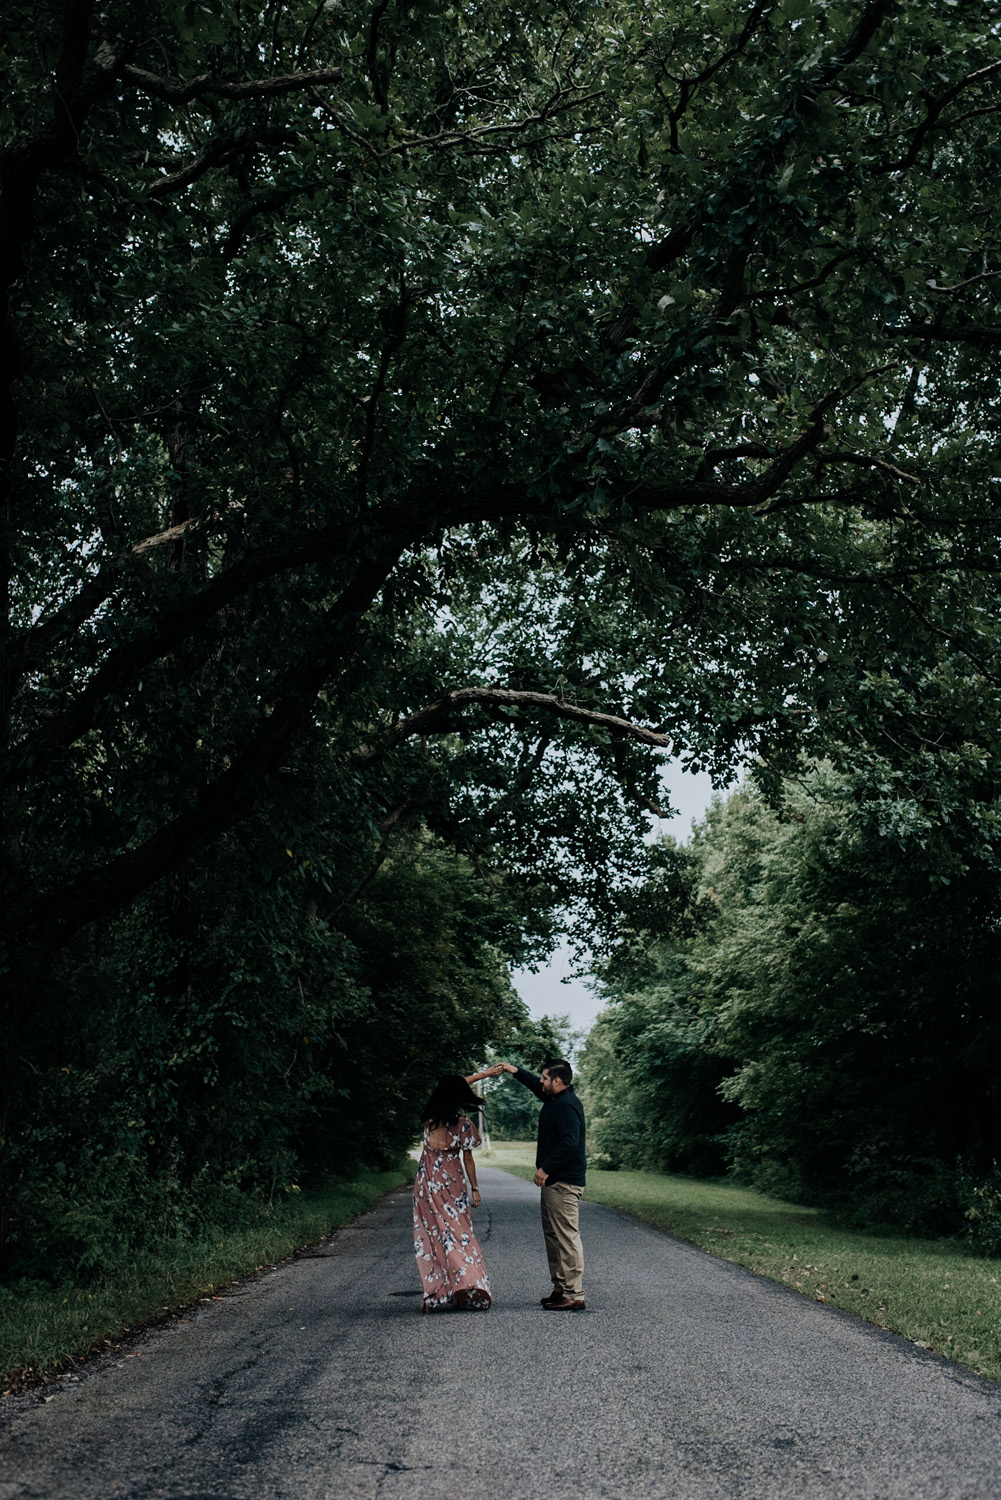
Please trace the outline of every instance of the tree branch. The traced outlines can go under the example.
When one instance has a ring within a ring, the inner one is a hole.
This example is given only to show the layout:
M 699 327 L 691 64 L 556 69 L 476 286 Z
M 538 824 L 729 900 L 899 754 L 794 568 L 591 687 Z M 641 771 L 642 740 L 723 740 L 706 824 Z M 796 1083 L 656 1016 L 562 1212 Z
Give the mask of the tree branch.
M 823 397 L 810 414 L 808 425 L 800 436 L 781 453 L 758 483 L 765 500 L 778 490 L 802 458 L 817 448 L 829 433 L 826 417 L 837 403 L 851 394 L 870 380 L 900 368 L 900 361 L 895 360 L 869 370 L 845 390 L 835 387 Z M 780 506 L 766 506 L 759 514 L 766 515 Z
M 843 47 L 834 51 L 811 75 L 804 76 L 782 111 L 782 118 L 796 117 L 799 100 L 813 98 L 818 91 L 834 82 L 843 70 L 866 50 L 883 21 L 893 8 L 896 0 L 871 0 Z M 711 219 L 718 208 L 719 194 L 718 184 L 714 184 L 685 225 L 674 227 L 666 237 L 647 251 L 646 260 L 649 267 L 655 271 L 663 270 L 686 253 L 698 231 Z M 764 158 L 777 162 L 784 155 L 789 139 L 788 133 L 774 130 L 774 119 L 769 124 L 771 137 L 754 167 L 759 178 Z
M 881 331 L 887 336 L 893 338 L 912 338 L 922 340 L 992 346 L 1001 345 L 1001 325 L 972 325 L 961 327 L 951 327 L 935 322 L 900 325 L 884 325 Z
M 672 749 L 672 738 L 612 714 L 583 708 L 552 695 L 533 691 L 482 687 L 468 687 L 450 692 L 406 719 L 399 721 L 388 729 L 377 744 L 359 746 L 352 754 L 352 760 L 359 765 L 368 765 L 394 749 L 406 739 L 418 735 L 453 732 L 454 714 L 466 706 L 477 705 L 493 709 L 498 717 L 505 717 L 505 710 L 522 708 L 538 710 L 569 721 L 605 730 L 611 734 L 662 749 Z
M 131 557 L 141 557 L 177 540 L 202 524 L 195 518 L 190 518 L 175 526 L 140 541 L 100 568 L 95 577 L 83 585 L 74 596 L 47 617 L 40 620 L 17 640 L 12 655 L 15 660 L 17 678 L 71 631 L 88 619 L 114 592 Z M 242 509 L 242 501 L 231 501 L 229 509 Z
M 756 441 L 750 441 L 724 449 L 708 449 L 702 454 L 695 472 L 696 479 L 705 480 L 719 464 L 736 458 L 749 457 L 768 459 L 775 459 L 775 449 Z
M 907 592 L 895 588 L 884 582 L 885 590 L 913 613 L 929 632 L 944 641 L 954 650 L 966 658 L 986 680 L 996 687 L 1001 687 L 1001 675 L 993 671 L 987 666 L 982 657 L 965 647 L 949 632 L 929 619 Z
M 616 776 L 626 796 L 646 811 L 661 819 L 665 819 L 671 816 L 670 810 L 664 808 L 640 791 L 630 773 L 626 764 L 625 746 L 619 741 L 612 746 L 612 758 Z
M 549 120 L 601 97 L 605 91 L 600 89 L 580 93 L 578 97 L 562 100 L 564 92 L 561 88 L 550 103 L 545 105 L 535 114 L 513 122 L 472 127 L 469 131 L 440 132 L 436 135 L 413 135 L 379 154 L 386 157 L 421 146 L 450 146 L 476 143 L 495 136 L 520 135 L 534 126 L 546 124 Z
M 887 461 L 875 456 L 854 453 L 849 451 L 838 450 L 820 455 L 818 460 L 824 464 L 848 463 L 861 467 L 881 470 L 912 485 L 920 485 L 921 479 L 917 476 L 903 471 Z
M 269 777 L 282 765 L 308 726 L 318 696 L 336 666 L 350 650 L 355 623 L 371 605 L 399 557 L 402 547 L 388 547 L 358 569 L 354 579 L 325 616 L 327 647 L 305 653 L 291 670 L 271 711 L 225 773 L 200 789 L 193 805 L 167 822 L 135 848 L 126 850 L 99 867 L 80 874 L 12 914 L 20 935 L 34 942 L 62 945 L 90 921 L 110 916 L 169 873 L 181 867 L 194 850 L 204 846 L 249 813 L 265 789 Z
M 523 756 L 503 795 L 476 821 L 484 827 L 494 826 L 507 811 L 516 803 L 517 799 L 531 784 L 539 768 L 552 741 L 552 735 L 548 733 L 541 736 L 535 748 L 531 753 Z
M 343 78 L 343 69 L 326 68 L 261 79 L 243 80 L 226 80 L 207 73 L 186 81 L 171 81 L 133 65 L 110 61 L 106 66 L 106 71 L 131 84 L 145 93 L 169 103 L 182 104 L 208 96 L 239 100 L 258 98 L 269 98 L 324 85 L 340 83 Z
M 886 170 L 897 171 L 908 171 L 915 163 L 924 143 L 937 130 L 942 113 L 961 93 L 1001 71 L 1001 62 L 994 62 L 967 75 L 951 88 L 937 98 L 925 95 L 927 107 L 925 117 L 914 132 L 909 149 L 902 160 L 889 166 Z
M 285 547 L 254 553 L 217 575 L 201 591 L 180 604 L 164 610 L 155 624 L 132 640 L 112 649 L 73 702 L 9 752 L 2 779 L 16 778 L 29 763 L 36 769 L 47 755 L 72 743 L 91 727 L 101 702 L 127 678 L 175 648 L 233 599 L 266 578 L 349 554 L 357 539 L 358 523 L 302 533 Z M 368 531 L 381 530 L 387 541 L 401 549 L 418 543 L 435 529 L 516 519 L 558 523 L 564 513 L 558 498 L 537 492 L 536 485 L 501 483 L 488 490 L 428 493 L 416 484 L 398 505 L 367 513 L 365 520 Z M 632 486 L 625 482 L 611 491 L 611 499 L 636 511 L 672 510 L 709 505 L 760 510 L 764 516 L 779 507 L 768 504 L 803 457 L 814 451 L 827 435 L 826 412 L 865 381 L 898 366 L 896 362 L 871 370 L 846 392 L 835 387 L 814 409 L 805 432 L 777 456 L 763 477 L 735 484 L 701 480 Z M 75 619 L 86 603 L 94 601 L 102 585 L 100 573 L 90 589 L 64 607 L 59 620 Z M 40 633 L 54 622 L 33 629 Z
M 374 879 L 388 856 L 391 837 L 394 830 L 402 821 L 405 826 L 413 814 L 424 805 L 425 797 L 414 795 L 406 799 L 381 820 L 378 826 L 380 840 L 372 864 L 351 890 L 334 905 L 330 912 L 331 921 L 346 907 L 354 903 Z
M 156 200 L 190 185 L 214 167 L 225 164 L 235 156 L 261 148 L 277 148 L 297 145 L 302 138 L 299 132 L 279 127 L 260 129 L 226 135 L 213 142 L 203 154 L 185 167 L 167 177 L 154 181 L 146 190 L 146 199 Z

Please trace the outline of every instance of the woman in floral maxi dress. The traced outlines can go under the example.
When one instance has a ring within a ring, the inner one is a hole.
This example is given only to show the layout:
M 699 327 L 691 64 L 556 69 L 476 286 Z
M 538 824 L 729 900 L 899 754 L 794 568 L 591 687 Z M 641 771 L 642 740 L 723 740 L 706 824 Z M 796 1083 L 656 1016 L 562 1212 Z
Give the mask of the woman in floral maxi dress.
M 497 1071 L 493 1068 L 464 1078 L 458 1074 L 440 1079 L 424 1110 L 423 1146 L 414 1187 L 414 1229 L 416 1258 L 423 1284 L 422 1312 L 451 1309 L 488 1310 L 491 1304 L 489 1281 L 480 1247 L 473 1230 L 465 1179 L 468 1175 L 473 1208 L 480 1203 L 472 1151 L 481 1144 L 481 1136 L 465 1111 L 481 1108 L 483 1102 L 471 1091 L 470 1084 Z

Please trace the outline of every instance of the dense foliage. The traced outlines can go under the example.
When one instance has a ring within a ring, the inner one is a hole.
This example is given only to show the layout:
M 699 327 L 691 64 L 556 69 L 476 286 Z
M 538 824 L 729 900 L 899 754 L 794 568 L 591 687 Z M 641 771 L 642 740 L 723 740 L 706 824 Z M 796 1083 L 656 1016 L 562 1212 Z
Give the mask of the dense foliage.
M 715 804 L 687 848 L 664 847 L 665 869 L 633 906 L 651 925 L 634 928 L 610 964 L 606 982 L 612 1003 L 591 1033 L 585 1059 L 598 1148 L 614 1161 L 701 1173 L 731 1171 L 738 1179 L 801 1201 L 832 1205 L 862 1224 L 892 1223 L 917 1232 L 958 1232 L 972 1226 L 988 1241 L 997 1233 L 995 1164 L 1001 1159 L 1001 1091 L 996 1066 L 1001 1030 L 997 977 L 1001 963 L 1001 892 L 995 863 L 963 859 L 948 836 L 902 840 L 887 836 L 831 771 L 818 771 L 799 787 L 789 786 L 779 815 L 748 787 Z
M 15 1074 L 14 1113 L 23 1124 L 8 1148 L 19 1188 L 11 1258 L 17 1273 L 108 1270 L 146 1242 L 241 1226 L 266 1205 L 333 1176 L 394 1165 L 417 1134 L 416 1111 L 438 1073 L 470 1064 L 524 1014 L 488 937 L 501 935 L 476 874 L 426 841 L 401 846 L 338 927 L 303 915 L 294 889 L 268 869 L 268 834 L 223 849 L 187 892 L 198 918 L 170 944 L 151 904 L 110 932 L 97 928 L 89 949 L 75 949 L 74 963 L 53 967 L 53 982 L 60 984 L 59 1030 L 44 1013 L 25 1021 L 21 1044 L 33 1066 Z
M 657 753 L 721 770 L 754 753 L 772 789 L 805 752 L 858 770 L 885 817 L 934 831 L 962 810 L 974 844 L 988 840 L 998 766 L 996 554 L 999 325 L 999 16 L 984 0 L 742 0 L 550 0 L 455 7 L 441 0 L 188 6 L 170 0 L 44 1 L 9 6 L 0 147 L 0 617 L 0 722 L 5 1030 L 2 1200 L 22 1255 L 56 1255 L 36 1237 L 78 1185 L 100 1218 L 119 1190 L 144 1223 L 174 1184 L 289 1184 L 297 1163 L 392 1147 L 432 1070 L 467 1060 L 510 1022 L 502 964 L 543 952 L 558 922 L 599 943 L 644 864 L 644 808 L 658 805 Z

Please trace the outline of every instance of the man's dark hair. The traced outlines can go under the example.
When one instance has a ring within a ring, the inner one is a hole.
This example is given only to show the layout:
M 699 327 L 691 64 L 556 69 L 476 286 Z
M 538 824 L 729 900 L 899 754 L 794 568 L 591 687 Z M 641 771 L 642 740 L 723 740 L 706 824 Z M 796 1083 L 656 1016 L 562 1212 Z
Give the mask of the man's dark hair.
M 464 1112 L 471 1114 L 483 1108 L 483 1100 L 473 1092 L 462 1075 L 449 1075 L 439 1079 L 422 1112 L 422 1120 L 433 1128 L 437 1125 L 452 1126 Z
M 573 1077 L 573 1071 L 569 1062 L 564 1059 L 555 1059 L 545 1062 L 543 1071 L 548 1071 L 550 1079 L 560 1079 L 567 1087 L 571 1086 Z

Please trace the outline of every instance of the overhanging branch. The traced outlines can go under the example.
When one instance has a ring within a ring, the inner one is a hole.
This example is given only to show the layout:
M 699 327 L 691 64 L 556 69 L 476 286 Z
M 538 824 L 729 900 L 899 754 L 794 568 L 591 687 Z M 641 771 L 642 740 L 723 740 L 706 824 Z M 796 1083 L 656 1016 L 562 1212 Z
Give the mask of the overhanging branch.
M 412 715 L 391 726 L 376 744 L 359 746 L 351 755 L 356 764 L 368 765 L 413 736 L 453 732 L 455 725 L 455 713 L 468 706 L 477 705 L 492 710 L 501 717 L 510 709 L 532 709 L 587 726 L 606 730 L 614 737 L 627 739 L 668 751 L 674 746 L 672 738 L 616 715 L 586 708 L 549 694 L 534 691 L 488 687 L 469 687 L 454 690 Z
M 338 68 L 326 68 L 261 79 L 235 80 L 220 78 L 207 72 L 185 81 L 172 81 L 130 64 L 116 66 L 112 64 L 108 68 L 117 76 L 147 94 L 169 103 L 182 104 L 208 96 L 238 100 L 273 97 L 324 85 L 340 83 L 344 72 Z
M 359 522 L 302 533 L 285 544 L 255 552 L 218 574 L 198 592 L 181 603 L 164 609 L 150 628 L 113 649 L 72 702 L 9 752 L 3 772 L 5 779 L 16 779 L 29 763 L 37 770 L 47 756 L 73 743 L 91 727 L 102 702 L 153 661 L 158 660 L 196 632 L 222 608 L 256 584 L 281 574 L 350 554 L 357 541 Z M 452 493 L 427 494 L 417 484 L 400 505 L 381 507 L 367 514 L 366 523 L 394 547 L 416 546 L 442 528 L 522 519 L 529 522 L 559 524 L 565 512 L 559 499 L 537 492 L 532 484 L 500 484 Z M 704 506 L 760 509 L 763 516 L 780 507 L 772 499 L 801 460 L 815 451 L 828 435 L 824 415 L 847 393 L 836 389 L 823 398 L 811 415 L 807 429 L 784 450 L 779 450 L 768 470 L 758 479 L 732 484 L 709 480 L 633 486 L 624 482 L 611 491 L 610 499 L 636 513 Z M 113 575 L 103 572 L 51 621 L 34 628 L 52 638 L 83 610 L 109 596 Z M 22 663 L 41 654 L 45 638 L 27 632 L 15 649 Z M 788 505 L 829 502 L 823 494 L 814 500 L 792 497 Z M 863 381 L 892 367 L 883 366 L 866 374 Z M 574 717 L 573 705 L 566 705 L 565 717 Z
M 16 639 L 11 654 L 14 686 L 22 673 L 39 660 L 72 630 L 85 622 L 115 591 L 131 558 L 140 558 L 181 538 L 205 524 L 197 518 L 190 518 L 164 531 L 143 539 L 101 566 L 96 575 L 81 586 L 77 593 L 49 615 L 45 616 Z M 243 501 L 231 501 L 228 510 L 243 509 Z
M 350 650 L 355 623 L 371 605 L 397 560 L 401 549 L 388 547 L 359 567 L 353 580 L 326 614 L 326 639 L 319 648 L 305 652 L 287 675 L 273 707 L 223 774 L 200 788 L 191 806 L 167 821 L 141 843 L 37 898 L 12 916 L 20 933 L 35 943 L 63 944 L 89 922 L 113 915 L 148 888 L 182 866 L 195 850 L 205 846 L 250 813 L 272 776 L 285 761 L 310 723 L 318 695 L 336 668 Z

